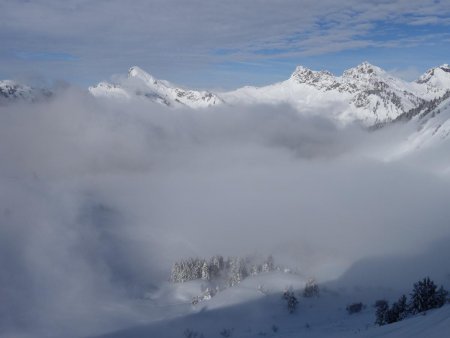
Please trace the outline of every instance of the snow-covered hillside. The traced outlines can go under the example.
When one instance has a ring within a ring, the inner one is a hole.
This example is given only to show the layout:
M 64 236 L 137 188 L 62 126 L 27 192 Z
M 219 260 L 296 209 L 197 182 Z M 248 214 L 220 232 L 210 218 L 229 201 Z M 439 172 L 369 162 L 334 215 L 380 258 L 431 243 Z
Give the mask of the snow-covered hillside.
M 385 155 L 387 160 L 393 160 L 408 156 L 424 156 L 422 163 L 426 163 L 428 169 L 432 168 L 436 171 L 450 173 L 450 168 L 448 158 L 445 154 L 450 144 L 450 90 L 445 95 L 438 99 L 431 101 L 408 114 L 400 115 L 397 121 L 404 124 L 392 123 L 405 129 L 404 137 L 398 141 L 393 143 L 391 149 L 389 149 Z M 442 152 L 442 155 L 436 155 L 435 151 Z
M 189 301 L 193 294 L 201 288 L 201 282 L 190 282 L 167 287 L 157 295 L 152 296 L 146 301 L 166 310 L 166 316 L 170 316 L 170 311 L 174 311 L 173 318 L 134 327 L 99 336 L 103 338 L 142 338 L 146 337 L 171 338 L 231 337 L 238 338 L 277 337 L 292 338 L 301 336 L 315 338 L 331 337 L 335 338 L 350 337 L 388 337 L 407 338 L 436 337 L 443 338 L 450 329 L 450 306 L 428 312 L 426 316 L 418 315 L 396 323 L 383 326 L 375 325 L 375 309 L 373 305 L 377 299 L 394 296 L 392 289 L 349 289 L 324 286 L 320 291 L 320 296 L 309 297 L 301 296 L 306 279 L 298 275 L 279 272 L 271 272 L 246 279 L 237 286 L 224 290 L 211 299 L 192 306 Z M 284 289 L 291 286 L 298 298 L 298 304 L 294 313 L 289 313 L 285 301 L 281 296 Z M 364 305 L 360 313 L 348 314 L 347 305 L 360 301 Z M 161 303 L 161 295 L 165 296 L 166 303 Z
M 442 91 L 446 89 L 450 89 L 450 67 L 447 63 L 440 66 L 430 69 L 417 80 L 416 83 L 421 85 L 425 83 L 427 91 L 428 92 L 437 96 L 442 95 Z
M 101 82 L 95 86 L 89 87 L 89 91 L 96 97 L 124 98 L 139 97 L 169 106 L 187 106 L 193 108 L 202 108 L 220 104 L 222 101 L 218 96 L 210 92 L 203 91 L 187 90 L 177 87 L 167 81 L 155 79 L 153 76 L 138 67 L 134 66 L 129 69 L 127 78 L 117 83 L 113 83 Z

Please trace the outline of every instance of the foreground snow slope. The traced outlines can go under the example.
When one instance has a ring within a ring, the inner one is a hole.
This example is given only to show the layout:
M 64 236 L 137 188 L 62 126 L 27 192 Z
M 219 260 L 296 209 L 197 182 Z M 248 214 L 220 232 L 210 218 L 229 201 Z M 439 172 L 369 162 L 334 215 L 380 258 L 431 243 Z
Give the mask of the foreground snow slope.
M 379 327 L 374 325 L 375 311 L 371 304 L 384 296 L 390 298 L 395 297 L 397 291 L 373 288 L 348 289 L 342 288 L 337 290 L 325 287 L 322 288 L 320 297 L 305 298 L 300 295 L 305 279 L 297 275 L 277 272 L 263 274 L 247 279 L 238 286 L 222 291 L 210 300 L 191 307 L 188 313 L 170 320 L 164 320 L 100 336 L 104 338 L 188 337 L 185 333 L 188 329 L 194 337 L 226 337 L 229 332 L 231 337 L 309 337 L 313 338 L 320 337 L 445 337 L 450 328 L 450 306 L 429 312 L 426 316 L 420 315 L 395 324 Z M 281 292 L 288 285 L 298 290 L 299 304 L 295 313 L 289 315 L 286 305 L 286 301 L 281 298 Z M 346 306 L 355 302 L 363 302 L 366 306 L 360 313 L 349 315 L 346 310 Z M 185 287 L 188 295 L 193 288 L 193 283 L 183 286 L 178 285 L 176 293 L 179 297 L 178 302 L 182 304 L 189 299 L 183 297 L 180 289 Z
M 374 337 L 397 338 L 420 338 L 424 337 L 429 338 L 443 338 L 449 336 L 450 328 L 450 306 L 448 305 L 440 309 L 434 310 L 429 312 L 425 315 L 420 315 L 406 320 L 367 331 L 367 332 L 361 335 L 361 337 Z
M 199 294 L 202 285 L 207 286 L 205 281 L 198 280 L 179 284 L 167 284 L 157 292 L 150 294 L 145 302 L 165 311 L 165 316 L 158 321 L 150 320 L 146 323 L 122 330 L 99 336 L 103 338 L 186 337 L 184 333 L 187 329 L 207 337 L 223 337 L 224 330 L 230 330 L 232 337 L 309 337 L 313 338 L 326 337 L 342 338 L 347 337 L 415 337 L 446 337 L 450 329 L 450 305 L 396 323 L 380 327 L 374 324 L 375 318 L 375 309 L 373 305 L 378 299 L 386 299 L 392 304 L 400 295 L 409 293 L 414 282 L 429 274 L 438 284 L 443 283 L 445 287 L 450 283 L 447 267 L 436 267 L 434 263 L 438 255 L 444 261 L 448 259 L 447 240 L 442 240 L 423 252 L 414 256 L 405 255 L 383 256 L 363 259 L 355 263 L 338 278 L 327 282 L 319 283 L 320 297 L 305 298 L 302 294 L 307 279 L 305 275 L 278 271 L 264 273 L 244 279 L 239 285 L 223 290 L 210 299 L 194 305 L 189 304 L 192 297 Z M 299 301 L 296 311 L 292 314 L 288 313 L 286 301 L 280 296 L 287 287 L 292 287 Z M 365 305 L 362 312 L 350 315 L 346 310 L 347 305 L 361 302 Z

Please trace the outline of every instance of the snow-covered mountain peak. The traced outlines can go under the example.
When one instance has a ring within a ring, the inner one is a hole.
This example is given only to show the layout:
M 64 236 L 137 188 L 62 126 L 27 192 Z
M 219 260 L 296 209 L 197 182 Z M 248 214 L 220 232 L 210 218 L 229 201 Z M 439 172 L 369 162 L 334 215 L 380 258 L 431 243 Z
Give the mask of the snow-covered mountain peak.
M 11 80 L 0 80 L 0 87 L 1 93 L 7 94 L 11 95 L 18 94 L 25 92 L 28 92 L 32 89 L 28 86 L 20 84 L 15 81 Z
M 9 102 L 17 100 L 32 102 L 51 96 L 51 91 L 43 89 L 39 89 L 24 85 L 12 80 L 0 80 L 0 103 L 5 102 Z
M 373 65 L 366 61 L 357 66 L 344 71 L 343 76 L 343 77 L 347 78 L 360 79 L 367 79 L 386 74 L 384 70 L 379 67 Z
M 328 71 L 320 70 L 322 71 L 315 71 L 310 69 L 303 66 L 297 66 L 295 70 L 291 75 L 290 79 L 298 83 L 303 83 L 316 86 L 323 87 L 324 84 L 329 84 L 335 81 L 333 74 Z
M 95 86 L 89 87 L 89 91 L 96 97 L 131 98 L 143 98 L 158 103 L 169 106 L 186 106 L 194 108 L 206 107 L 221 103 L 223 101 L 214 94 L 206 91 L 185 90 L 174 85 L 167 81 L 157 79 L 139 67 L 134 66 L 128 69 L 128 75 L 127 79 L 114 83 L 101 82 Z
M 425 83 L 437 87 L 446 88 L 450 88 L 450 68 L 449 64 L 443 64 L 443 65 L 427 70 L 416 82 L 420 84 L 424 84 Z
M 156 84 L 158 81 L 150 74 L 139 67 L 138 66 L 134 66 L 128 69 L 128 77 L 129 79 L 134 78 L 140 79 L 147 83 L 148 84 Z

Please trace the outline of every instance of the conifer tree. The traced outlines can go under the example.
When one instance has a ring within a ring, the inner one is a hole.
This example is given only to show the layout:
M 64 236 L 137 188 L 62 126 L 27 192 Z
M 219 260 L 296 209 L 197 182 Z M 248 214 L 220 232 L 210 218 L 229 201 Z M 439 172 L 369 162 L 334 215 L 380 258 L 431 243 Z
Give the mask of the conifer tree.
M 375 324 L 381 325 L 385 325 L 387 323 L 386 318 L 387 320 L 387 313 L 389 309 L 389 305 L 387 301 L 385 300 L 378 300 L 375 305 L 376 309 L 376 319 Z

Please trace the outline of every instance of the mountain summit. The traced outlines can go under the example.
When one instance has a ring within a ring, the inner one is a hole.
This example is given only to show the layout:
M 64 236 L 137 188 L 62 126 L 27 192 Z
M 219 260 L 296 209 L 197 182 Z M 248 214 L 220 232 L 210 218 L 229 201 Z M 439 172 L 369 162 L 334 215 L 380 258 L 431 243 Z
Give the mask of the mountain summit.
M 47 97 L 51 96 L 51 92 L 48 90 L 35 88 L 25 85 L 24 85 L 12 80 L 0 80 L 0 103 L 6 103 L 15 101 L 34 102 Z
M 434 89 L 450 88 L 450 67 L 447 63 L 442 65 L 428 70 L 416 81 L 419 84 L 423 84 L 427 85 L 428 90 L 431 91 L 436 90 Z
M 116 98 L 126 99 L 135 98 L 142 98 L 168 106 L 177 107 L 187 106 L 193 108 L 199 108 L 213 106 L 222 102 L 220 98 L 212 93 L 204 91 L 186 90 L 178 87 L 166 81 L 157 79 L 137 66 L 134 66 L 129 69 L 127 78 L 115 83 L 101 82 L 95 86 L 89 87 L 89 91 L 96 97 Z

